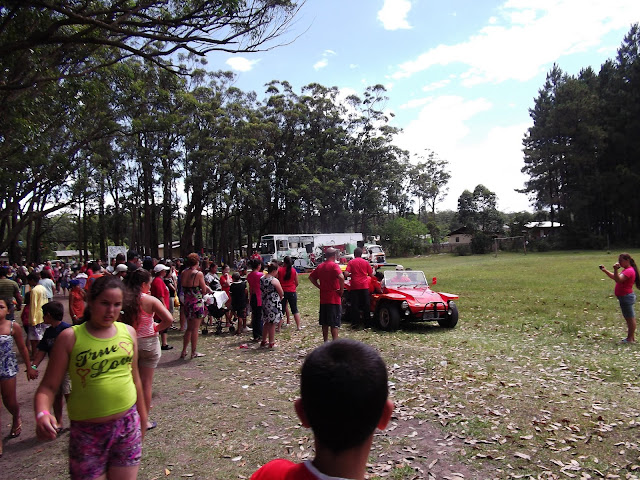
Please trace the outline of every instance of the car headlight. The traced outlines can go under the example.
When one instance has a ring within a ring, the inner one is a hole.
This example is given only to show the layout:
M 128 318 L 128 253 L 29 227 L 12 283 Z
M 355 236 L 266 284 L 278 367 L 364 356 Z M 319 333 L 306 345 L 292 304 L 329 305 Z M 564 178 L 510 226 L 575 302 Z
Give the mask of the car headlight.
M 409 307 L 409 305 L 407 301 L 403 301 L 401 304 L 401 309 L 403 310 L 407 310 Z

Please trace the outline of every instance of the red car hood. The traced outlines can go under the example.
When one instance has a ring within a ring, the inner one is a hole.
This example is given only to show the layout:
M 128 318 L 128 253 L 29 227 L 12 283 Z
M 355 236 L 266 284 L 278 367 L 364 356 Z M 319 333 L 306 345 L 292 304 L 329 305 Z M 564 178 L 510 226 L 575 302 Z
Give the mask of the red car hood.
M 459 296 L 452 294 L 432 291 L 429 287 L 412 287 L 390 288 L 386 287 L 386 292 L 382 294 L 389 298 L 398 300 L 411 299 L 419 303 L 424 303 L 445 301 L 457 299 Z

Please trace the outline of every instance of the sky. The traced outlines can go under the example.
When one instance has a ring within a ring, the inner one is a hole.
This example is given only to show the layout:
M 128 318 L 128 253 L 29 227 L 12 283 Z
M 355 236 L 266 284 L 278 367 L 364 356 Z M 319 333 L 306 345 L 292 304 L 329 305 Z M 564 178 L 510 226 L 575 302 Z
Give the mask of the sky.
M 272 80 L 287 80 L 298 94 L 302 86 L 316 82 L 328 87 L 336 86 L 346 95 L 354 93 L 361 96 L 368 86 L 382 84 L 387 88 L 388 101 L 384 109 L 394 115 L 390 124 L 403 130 L 393 142 L 413 155 L 425 155 L 429 150 L 448 162 L 451 176 L 448 193 L 436 210 L 457 210 L 457 201 L 462 192 L 483 184 L 496 194 L 498 209 L 504 212 L 533 211 L 529 197 L 514 190 L 523 188 L 527 178 L 521 171 L 523 166 L 522 139 L 532 123 L 528 113 L 554 62 L 567 74 L 574 75 L 590 65 L 597 73 L 606 59 L 613 59 L 631 25 L 640 21 L 640 0 L 449 0 L 307 0 L 290 29 L 280 42 L 292 42 L 265 52 L 238 54 L 215 53 L 208 57 L 208 69 L 213 70 L 233 70 L 237 76 L 235 86 L 246 91 L 255 91 L 260 99 L 264 98 L 265 84 Z

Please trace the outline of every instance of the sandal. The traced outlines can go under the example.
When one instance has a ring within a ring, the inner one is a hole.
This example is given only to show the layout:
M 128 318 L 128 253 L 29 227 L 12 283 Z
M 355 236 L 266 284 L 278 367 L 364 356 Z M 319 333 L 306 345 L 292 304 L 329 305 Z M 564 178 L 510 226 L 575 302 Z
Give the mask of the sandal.
M 183 351 L 180 356 L 180 359 L 185 359 L 187 355 L 188 354 L 184 351 Z
M 277 348 L 277 345 L 274 341 L 273 343 L 269 343 L 268 346 L 269 349 Z
M 266 341 L 261 341 L 259 348 L 263 348 L 267 346 L 268 342 L 265 340 Z
M 16 438 L 20 436 L 22 429 L 22 422 L 20 418 L 18 421 L 18 425 L 12 428 L 9 437 L 12 438 Z
M 191 359 L 196 358 L 200 358 L 205 356 L 206 355 L 199 352 L 196 352 L 191 355 Z

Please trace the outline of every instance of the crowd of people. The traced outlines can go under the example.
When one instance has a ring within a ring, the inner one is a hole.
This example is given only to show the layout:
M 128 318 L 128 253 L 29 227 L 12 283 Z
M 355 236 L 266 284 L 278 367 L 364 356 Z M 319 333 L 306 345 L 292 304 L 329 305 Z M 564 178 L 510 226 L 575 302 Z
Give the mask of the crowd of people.
M 46 440 L 53 440 L 64 430 L 63 405 L 65 401 L 70 422 L 69 468 L 72 478 L 135 478 L 140 464 L 142 440 L 146 432 L 158 424 L 151 419 L 153 376 L 163 351 L 173 349 L 166 339 L 169 328 L 184 331 L 180 359 L 204 357 L 197 347 L 200 330 L 211 317 L 227 325 L 235 325 L 235 335 L 250 334 L 257 348 L 272 349 L 277 347 L 276 334 L 293 323 L 298 331 L 302 328 L 297 296 L 299 277 L 289 256 L 281 263 L 264 263 L 258 254 L 238 265 L 236 271 L 193 253 L 182 259 L 170 261 L 140 257 L 135 251 L 115 257 L 107 267 L 100 260 L 76 266 L 52 261 L 40 265 L 0 267 L 0 382 L 3 402 L 13 419 L 10 438 L 22 434 L 21 414 L 16 396 L 17 359 L 15 347 L 23 358 L 28 380 L 41 379 L 34 400 L 37 437 Z M 371 274 L 350 264 L 345 275 L 335 261 L 336 250 L 328 248 L 325 261 L 311 276 L 311 281 L 321 292 L 320 320 L 324 340 L 337 339 L 341 320 L 340 301 L 344 287 L 344 275 L 355 277 Z M 38 368 L 48 356 L 47 368 L 42 375 Z M 68 317 L 61 301 L 68 301 Z M 174 308 L 180 309 L 174 323 Z

